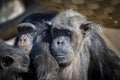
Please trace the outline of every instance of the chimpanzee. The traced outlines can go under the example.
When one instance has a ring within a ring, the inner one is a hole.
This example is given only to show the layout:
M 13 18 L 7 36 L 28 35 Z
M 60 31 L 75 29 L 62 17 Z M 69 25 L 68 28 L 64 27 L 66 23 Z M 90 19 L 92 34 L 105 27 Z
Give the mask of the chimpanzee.
M 41 27 L 41 26 L 44 21 L 48 21 L 56 15 L 53 13 L 35 13 L 33 14 L 32 14 L 28 16 L 24 19 L 22 19 L 24 20 L 20 22 L 20 25 L 19 23 L 17 27 L 18 33 L 18 34 L 15 41 L 14 46 L 16 46 L 16 47 L 24 49 L 28 54 L 28 56 L 30 52 L 33 45 L 33 42 L 34 38 L 38 31 L 41 32 L 42 29 L 43 31 L 44 27 Z
M 20 75 L 23 73 L 24 73 L 28 71 L 28 67 L 30 62 L 30 60 L 28 56 L 25 52 L 26 51 L 24 51 L 20 49 L 18 49 L 9 45 L 8 46 L 5 42 L 4 44 L 4 41 L 0 40 L 0 80 L 23 80 L 22 76 Z
M 42 49 L 52 55 L 54 59 L 47 59 L 52 62 L 58 63 L 53 66 L 51 63 L 46 62 L 47 57 L 44 55 L 41 56 L 42 50 L 40 53 L 40 59 L 38 63 L 39 65 L 37 66 L 45 66 L 45 68 L 43 67 L 38 68 L 36 71 L 38 74 L 38 76 L 44 75 L 45 78 L 41 79 L 42 80 L 48 80 L 52 78 L 48 78 L 47 79 L 48 75 L 53 75 L 49 73 L 47 75 L 46 69 L 49 67 L 51 69 L 57 66 L 58 66 L 58 69 L 55 75 L 57 75 L 58 79 L 56 77 L 55 80 L 99 80 L 120 80 L 120 75 L 119 77 L 120 71 L 120 60 L 116 55 L 114 52 L 109 49 L 100 35 L 96 29 L 98 26 L 98 25 L 92 22 L 87 20 L 83 15 L 75 11 L 71 10 L 67 10 L 67 11 L 62 12 L 52 19 L 49 23 L 49 24 L 46 23 L 49 28 L 50 26 L 50 34 L 46 34 L 46 38 L 49 36 L 51 36 L 51 38 L 47 39 L 49 43 L 48 42 L 50 50 L 51 51 L 47 51 L 45 46 L 44 43 L 42 44 L 43 41 L 47 41 L 46 40 L 45 38 L 42 42 L 40 39 L 40 44 Z M 42 47 L 43 45 L 43 49 Z
M 37 47 L 35 47 L 37 46 L 33 47 L 34 44 L 36 45 L 35 42 L 36 39 L 34 38 L 39 37 L 41 36 L 40 32 L 41 33 L 47 30 L 48 27 L 43 26 L 43 23 L 47 21 L 48 21 L 56 15 L 53 13 L 35 13 L 31 15 L 30 15 L 23 20 L 17 27 L 18 32 L 19 32 L 17 37 L 16 38 L 14 46 L 25 50 L 28 54 L 29 55 L 31 60 L 29 68 L 29 72 L 26 74 L 24 74 L 24 77 L 27 79 L 31 79 L 31 80 L 36 78 L 35 75 L 34 70 L 33 61 L 35 57 L 38 53 L 36 51 Z M 35 48 L 33 50 L 32 47 Z M 34 54 L 33 52 L 34 50 Z M 32 53 L 31 51 L 32 50 Z

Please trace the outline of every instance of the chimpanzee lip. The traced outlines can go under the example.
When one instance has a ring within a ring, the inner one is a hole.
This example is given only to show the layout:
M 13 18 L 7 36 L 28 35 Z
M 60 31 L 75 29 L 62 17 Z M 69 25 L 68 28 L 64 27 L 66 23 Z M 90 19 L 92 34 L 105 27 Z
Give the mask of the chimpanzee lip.
M 56 57 L 63 58 L 69 55 L 69 53 L 68 53 L 64 55 L 56 55 L 52 54 Z M 56 54 L 56 53 L 55 52 L 55 54 Z

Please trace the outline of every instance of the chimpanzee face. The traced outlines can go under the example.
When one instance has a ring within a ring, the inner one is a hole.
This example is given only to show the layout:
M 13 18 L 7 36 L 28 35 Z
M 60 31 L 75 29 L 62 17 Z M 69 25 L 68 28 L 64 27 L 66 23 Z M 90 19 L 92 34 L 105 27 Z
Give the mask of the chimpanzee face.
M 37 31 L 35 26 L 33 24 L 29 23 L 23 23 L 19 24 L 17 28 L 18 32 L 19 32 L 17 37 L 16 40 L 15 46 L 19 48 L 24 49 L 26 52 L 27 53 L 29 54 L 32 48 L 33 44 L 33 40 L 36 34 L 36 30 Z

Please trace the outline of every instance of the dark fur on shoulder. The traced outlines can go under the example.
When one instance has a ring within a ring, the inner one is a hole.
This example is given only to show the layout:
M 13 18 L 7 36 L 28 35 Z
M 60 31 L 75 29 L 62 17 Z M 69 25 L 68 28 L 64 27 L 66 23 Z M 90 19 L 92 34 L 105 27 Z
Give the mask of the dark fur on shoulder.
M 88 30 L 88 31 L 85 37 L 86 37 L 86 46 L 88 47 L 91 57 L 92 68 L 90 63 L 89 71 L 93 73 L 89 76 L 93 78 L 90 80 L 119 80 L 120 78 L 119 73 L 120 75 L 120 60 L 116 54 L 111 50 L 108 48 L 105 42 L 95 29 L 90 29 L 92 30 Z M 99 27 L 95 24 L 89 24 L 90 27 Z
M 49 46 L 50 48 L 51 37 L 49 29 L 49 26 L 48 28 L 44 22 L 41 27 L 45 27 L 47 28 L 45 30 L 45 28 L 42 30 L 41 28 L 41 31 L 39 31 L 34 40 L 34 43 L 33 48 L 31 52 L 31 55 L 29 56 L 33 57 L 32 59 L 35 70 L 37 76 L 37 80 L 59 80 L 58 76 L 58 72 L 59 68 L 57 63 L 53 56 L 52 57 L 50 49 Z

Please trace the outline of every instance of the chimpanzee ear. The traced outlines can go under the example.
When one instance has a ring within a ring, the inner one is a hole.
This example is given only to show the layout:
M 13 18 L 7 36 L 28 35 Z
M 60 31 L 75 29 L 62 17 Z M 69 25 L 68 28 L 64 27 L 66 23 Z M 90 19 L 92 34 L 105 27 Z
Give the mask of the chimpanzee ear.
M 52 26 L 52 22 L 48 21 L 45 21 L 46 27 L 47 25 L 50 29 Z
M 80 28 L 83 34 L 86 34 L 88 30 L 94 29 L 93 28 L 93 23 L 89 21 L 85 21 L 87 22 L 83 22 L 80 27 Z
M 3 57 L 2 58 L 0 62 L 0 67 L 3 69 L 12 65 L 14 62 L 15 61 L 13 57 L 9 55 L 7 55 Z
M 81 30 L 86 31 L 90 30 L 92 27 L 91 26 L 92 22 L 87 21 L 87 22 L 82 23 L 80 27 Z

